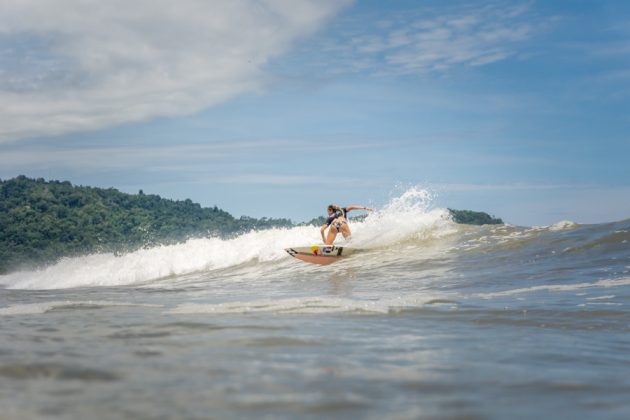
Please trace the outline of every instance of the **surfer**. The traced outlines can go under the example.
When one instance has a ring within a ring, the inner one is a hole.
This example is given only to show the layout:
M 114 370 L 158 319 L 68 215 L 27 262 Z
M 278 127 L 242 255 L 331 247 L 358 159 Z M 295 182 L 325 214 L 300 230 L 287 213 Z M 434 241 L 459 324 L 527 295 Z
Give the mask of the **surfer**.
M 326 245 L 332 245 L 338 233 L 341 233 L 345 239 L 350 239 L 351 233 L 346 215 L 348 211 L 357 210 L 362 210 L 373 211 L 373 209 L 365 206 L 350 206 L 342 208 L 337 205 L 332 204 L 327 207 L 328 218 L 320 230 L 322 239 Z M 325 230 L 330 227 L 327 238 L 325 235 Z

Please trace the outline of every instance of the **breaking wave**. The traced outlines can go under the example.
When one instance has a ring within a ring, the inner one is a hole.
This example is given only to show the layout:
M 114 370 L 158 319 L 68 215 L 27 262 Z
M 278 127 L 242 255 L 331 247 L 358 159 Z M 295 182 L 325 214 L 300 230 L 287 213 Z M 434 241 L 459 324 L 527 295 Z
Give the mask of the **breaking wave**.
M 607 285 L 598 281 L 621 278 L 627 281 L 629 268 L 627 263 L 630 239 L 630 220 L 598 225 L 583 225 L 564 220 L 549 226 L 523 227 L 508 225 L 469 226 L 453 223 L 448 210 L 434 207 L 431 193 L 419 187 L 412 187 L 392 199 L 384 206 L 360 220 L 350 220 L 353 236 L 349 241 L 339 238 L 337 244 L 363 250 L 327 268 L 298 262 L 285 253 L 285 248 L 318 244 L 321 240 L 318 227 L 306 226 L 250 232 L 231 239 L 211 238 L 195 238 L 179 244 L 159 246 L 119 255 L 104 253 L 64 259 L 46 268 L 0 276 L 0 285 L 10 289 L 61 289 L 86 287 L 138 285 L 143 287 L 178 288 L 194 285 L 207 289 L 213 286 L 207 282 L 238 282 L 250 284 L 264 278 L 295 279 L 312 279 L 321 274 L 347 269 L 366 272 L 385 278 L 394 276 L 436 280 L 440 288 L 453 276 L 468 282 L 483 281 L 487 272 L 499 277 L 507 266 L 517 270 L 507 278 L 512 284 L 497 282 L 491 294 L 477 296 L 495 298 L 532 292 L 580 289 Z M 568 278 L 558 284 L 546 285 L 544 272 L 562 277 L 562 273 L 588 273 L 590 281 Z M 356 309 L 368 310 L 369 304 L 362 303 Z M 308 302 L 298 301 L 300 306 L 308 306 Z M 539 278 L 541 283 L 527 280 Z M 517 281 L 522 277 L 527 283 Z
M 119 255 L 104 253 L 62 259 L 58 263 L 39 270 L 18 272 L 0 277 L 0 284 L 12 289 L 55 289 L 79 287 L 114 286 L 140 284 L 167 277 L 225 269 L 246 264 L 258 264 L 261 271 L 274 269 L 274 264 L 286 263 L 291 260 L 283 248 L 321 243 L 319 228 L 308 226 L 250 232 L 232 239 L 210 238 L 195 238 L 179 244 L 159 246 Z M 418 187 L 412 187 L 380 209 L 370 214 L 364 220 L 351 222 L 354 237 L 349 241 L 339 240 L 339 244 L 364 249 L 390 247 L 402 242 L 435 239 L 454 233 L 459 228 L 451 220 L 447 209 L 431 209 L 432 197 L 428 191 Z

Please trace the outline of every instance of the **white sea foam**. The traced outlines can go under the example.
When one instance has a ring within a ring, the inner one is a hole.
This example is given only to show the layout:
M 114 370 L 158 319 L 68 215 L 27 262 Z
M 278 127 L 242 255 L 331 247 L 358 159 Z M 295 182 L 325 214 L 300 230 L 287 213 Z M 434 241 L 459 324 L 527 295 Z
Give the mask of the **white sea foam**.
M 612 299 L 616 297 L 616 295 L 608 295 L 604 296 L 599 296 L 586 298 L 586 300 L 605 300 Z
M 441 306 L 457 307 L 457 303 L 449 300 L 442 296 L 430 295 L 425 292 L 390 298 L 373 300 L 361 300 L 333 297 L 308 297 L 277 299 L 260 299 L 240 302 L 228 302 L 213 304 L 207 304 L 189 303 L 180 305 L 166 312 L 168 314 L 223 314 L 269 313 L 310 314 L 360 312 L 369 313 L 387 313 L 427 306 L 434 308 Z
M 450 214 L 447 209 L 430 209 L 433 198 L 430 192 L 419 187 L 411 187 L 401 195 L 392 199 L 383 209 L 370 214 L 363 222 L 352 225 L 353 236 L 349 244 L 361 248 L 369 248 L 395 244 L 407 240 L 423 240 L 441 237 L 456 232 L 456 225 L 451 221 Z
M 573 229 L 579 226 L 578 224 L 572 221 L 567 220 L 563 220 L 552 225 L 548 227 L 550 231 L 557 231 Z
M 572 291 L 589 288 L 609 288 L 630 285 L 630 278 L 621 278 L 617 279 L 600 280 L 592 283 L 580 283 L 556 285 L 544 285 L 501 291 L 497 292 L 476 294 L 477 297 L 488 299 L 526 293 L 530 293 L 540 291 Z
M 534 226 L 527 230 L 534 232 L 545 231 L 556 231 L 569 230 L 574 229 L 580 226 L 578 223 L 568 220 L 563 220 L 555 223 L 551 225 L 538 226 Z
M 0 308 L 0 316 L 24 315 L 37 314 L 42 314 L 52 310 L 67 309 L 81 307 L 91 307 L 95 306 L 110 307 L 125 307 L 129 306 L 152 307 L 161 307 L 161 305 L 129 303 L 125 302 L 99 301 L 52 301 L 27 304 L 20 304 L 8 306 L 9 307 Z
M 227 268 L 250 262 L 276 262 L 290 257 L 284 252 L 284 248 L 320 243 L 321 239 L 318 227 L 302 226 L 288 229 L 274 229 L 250 232 L 231 239 L 209 238 L 190 239 L 184 243 L 139 250 L 119 256 L 106 253 L 63 259 L 59 263 L 39 270 L 18 272 L 0 277 L 0 283 L 10 289 L 54 289 L 78 287 L 110 286 L 139 284 L 162 278 Z M 375 212 L 360 222 L 352 222 L 353 238 L 348 242 L 341 238 L 335 243 L 362 248 L 387 246 L 409 239 L 427 239 L 440 237 L 456 231 L 455 225 L 448 216 L 448 211 L 443 209 L 429 210 L 431 195 L 421 188 L 413 187 L 391 201 L 382 209 Z
M 134 284 L 174 275 L 181 275 L 201 271 L 225 268 L 247 262 L 251 260 L 268 261 L 278 260 L 286 256 L 282 248 L 293 245 L 296 240 L 305 243 L 315 242 L 318 234 L 311 228 L 297 227 L 290 230 L 280 229 L 248 233 L 233 239 L 206 238 L 192 239 L 180 244 L 143 249 L 119 256 L 111 254 L 96 254 L 80 257 L 64 259 L 57 264 L 40 270 L 29 272 L 19 272 L 0 277 L 0 282 L 11 289 L 52 289 L 91 286 L 110 286 Z

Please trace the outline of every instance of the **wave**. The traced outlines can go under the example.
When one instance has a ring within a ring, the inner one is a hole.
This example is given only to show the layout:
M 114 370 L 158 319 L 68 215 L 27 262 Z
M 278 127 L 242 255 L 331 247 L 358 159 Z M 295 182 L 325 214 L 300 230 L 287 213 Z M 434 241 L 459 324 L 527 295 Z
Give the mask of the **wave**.
M 369 270 L 396 266 L 399 273 L 407 267 L 420 277 L 424 274 L 430 277 L 430 260 L 447 258 L 451 260 L 466 259 L 468 267 L 487 267 L 491 263 L 507 265 L 547 258 L 547 269 L 553 269 L 558 255 L 576 259 L 569 266 L 588 266 L 590 259 L 612 258 L 621 261 L 627 258 L 630 235 L 630 220 L 600 225 L 582 225 L 569 221 L 562 221 L 548 226 L 536 227 L 522 227 L 510 225 L 467 226 L 454 223 L 447 209 L 433 207 L 434 198 L 431 193 L 421 187 L 412 187 L 390 200 L 386 205 L 359 221 L 351 221 L 352 237 L 349 241 L 339 238 L 337 244 L 365 250 L 362 256 L 350 257 L 338 266 Z M 117 286 L 179 287 L 191 284 L 189 280 L 205 282 L 210 277 L 196 274 L 216 272 L 215 277 L 227 274 L 246 275 L 254 279 L 271 275 L 308 276 L 326 269 L 296 262 L 284 252 L 284 248 L 321 243 L 319 228 L 310 225 L 290 228 L 253 231 L 231 239 L 211 238 L 191 239 L 183 243 L 138 250 L 122 255 L 103 253 L 63 259 L 56 264 L 39 270 L 17 272 L 0 277 L 0 285 L 12 289 L 60 289 L 82 287 Z
M 51 301 L 36 303 L 11 305 L 7 307 L 0 308 L 0 316 L 24 315 L 41 314 L 56 310 L 92 309 L 96 308 L 113 307 L 161 307 L 161 305 L 143 304 L 124 302 L 103 301 L 99 300 L 95 301 L 92 300 L 88 301 Z
M 630 285 L 630 278 L 619 278 L 617 279 L 607 279 L 601 280 L 591 283 L 579 283 L 556 285 L 542 285 L 496 292 L 488 293 L 480 293 L 475 296 L 486 299 L 536 292 L 541 291 L 559 291 L 564 292 L 595 288 L 612 288 Z M 613 296 L 602 296 L 594 298 L 586 298 L 589 300 L 607 299 L 616 296 L 612 295 Z
M 558 231 L 574 229 L 580 226 L 575 222 L 567 220 L 563 220 L 563 221 L 558 222 L 548 227 L 549 231 Z
M 38 270 L 17 272 L 0 277 L 0 284 L 11 289 L 56 289 L 80 287 L 115 286 L 141 284 L 168 277 L 224 269 L 250 263 L 273 264 L 289 261 L 290 257 L 284 252 L 284 248 L 321 243 L 319 228 L 307 226 L 298 227 L 249 232 L 232 239 L 210 238 L 190 239 L 183 243 L 138 250 L 119 256 L 109 253 L 103 253 L 62 259 L 56 264 Z M 367 249 L 393 246 L 406 241 L 428 240 L 445 236 L 457 232 L 457 225 L 451 221 L 449 212 L 445 209 L 431 209 L 432 197 L 430 193 L 418 187 L 412 187 L 399 196 L 394 198 L 383 208 L 370 214 L 361 221 L 351 222 L 353 236 L 350 241 L 338 240 L 340 245 Z
M 453 309 L 459 306 L 458 302 L 445 298 L 446 295 L 430 295 L 425 292 L 375 300 L 364 300 L 336 297 L 307 297 L 276 299 L 259 299 L 251 301 L 215 303 L 188 303 L 179 305 L 167 311 L 166 314 L 230 314 L 263 313 L 308 314 L 339 313 L 376 313 L 385 314 L 399 312 L 410 309 L 425 307 L 435 310 L 441 308 Z

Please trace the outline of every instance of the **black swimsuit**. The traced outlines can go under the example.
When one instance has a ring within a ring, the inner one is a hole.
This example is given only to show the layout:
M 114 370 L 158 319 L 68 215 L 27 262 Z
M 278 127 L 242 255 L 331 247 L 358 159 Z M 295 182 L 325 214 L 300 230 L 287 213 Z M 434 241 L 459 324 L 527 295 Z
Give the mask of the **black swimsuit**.
M 326 220 L 326 225 L 329 226 L 333 223 L 334 220 L 342 216 L 346 219 L 347 209 L 342 207 L 341 212 L 337 211 L 331 216 Z M 337 229 L 337 233 L 341 231 L 341 227 L 345 222 L 346 224 L 345 220 L 343 221 L 339 221 L 334 223 L 333 226 Z

